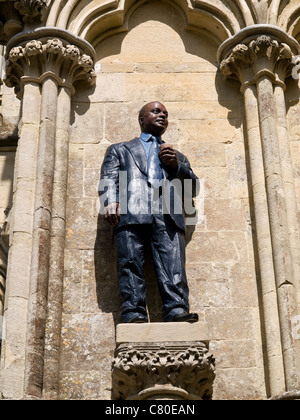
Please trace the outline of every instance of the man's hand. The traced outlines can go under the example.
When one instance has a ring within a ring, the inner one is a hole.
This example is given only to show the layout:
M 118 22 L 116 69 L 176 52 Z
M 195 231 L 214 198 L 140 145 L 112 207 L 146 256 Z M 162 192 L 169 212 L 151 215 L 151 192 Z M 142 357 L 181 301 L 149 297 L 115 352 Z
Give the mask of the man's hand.
M 169 144 L 162 144 L 160 147 L 160 151 L 159 156 L 164 166 L 173 170 L 173 171 L 177 171 L 179 166 L 179 161 L 178 156 L 176 151 L 174 150 L 173 145 Z
M 111 226 L 115 227 L 119 224 L 120 220 L 120 204 L 118 203 L 111 203 L 107 206 L 105 207 L 105 211 L 104 218 Z

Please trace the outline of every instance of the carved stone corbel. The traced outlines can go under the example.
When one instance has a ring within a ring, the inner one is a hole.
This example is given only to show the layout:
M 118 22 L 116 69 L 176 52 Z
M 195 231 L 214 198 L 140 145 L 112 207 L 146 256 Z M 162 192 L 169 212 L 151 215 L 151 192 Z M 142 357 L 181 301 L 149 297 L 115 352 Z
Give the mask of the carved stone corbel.
M 116 351 L 112 372 L 113 388 L 115 399 L 132 400 L 163 399 L 202 400 L 208 400 L 212 398 L 213 383 L 215 376 L 214 358 L 209 352 L 206 344 L 202 342 L 180 343 L 172 342 L 174 343 L 131 343 L 119 345 Z

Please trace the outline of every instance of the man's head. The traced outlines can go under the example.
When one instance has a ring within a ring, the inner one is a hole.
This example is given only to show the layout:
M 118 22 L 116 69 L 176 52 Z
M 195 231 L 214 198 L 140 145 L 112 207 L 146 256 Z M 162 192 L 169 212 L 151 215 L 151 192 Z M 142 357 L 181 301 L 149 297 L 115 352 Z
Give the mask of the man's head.
M 168 113 L 164 105 L 159 102 L 152 102 L 143 106 L 139 113 L 139 121 L 142 132 L 146 132 L 153 135 L 158 136 L 163 135 L 166 130 L 168 126 Z

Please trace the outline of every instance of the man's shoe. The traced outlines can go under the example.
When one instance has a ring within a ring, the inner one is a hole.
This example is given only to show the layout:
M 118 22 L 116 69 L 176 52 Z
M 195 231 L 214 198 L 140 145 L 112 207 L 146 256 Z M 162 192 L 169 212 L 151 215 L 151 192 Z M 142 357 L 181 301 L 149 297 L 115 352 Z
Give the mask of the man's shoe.
M 147 318 L 141 315 L 138 315 L 134 317 L 127 322 L 128 323 L 146 323 L 148 322 Z
M 199 318 L 198 314 L 194 313 L 182 313 L 174 316 L 172 320 L 169 322 L 189 322 L 191 323 L 198 322 Z

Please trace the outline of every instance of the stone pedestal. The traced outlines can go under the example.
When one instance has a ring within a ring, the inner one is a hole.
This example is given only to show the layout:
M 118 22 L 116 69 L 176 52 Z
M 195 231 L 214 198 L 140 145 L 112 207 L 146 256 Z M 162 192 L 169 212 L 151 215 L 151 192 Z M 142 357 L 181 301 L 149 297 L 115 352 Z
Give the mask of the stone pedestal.
M 116 348 L 112 371 L 112 379 L 114 398 L 126 400 L 201 400 L 212 398 L 213 382 L 215 377 L 214 358 L 209 352 L 209 345 L 207 329 L 205 324 L 201 323 L 190 324 L 186 323 L 151 323 L 149 324 L 121 324 L 117 326 L 116 337 Z

